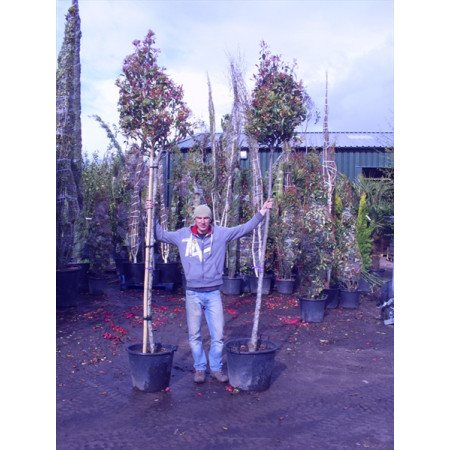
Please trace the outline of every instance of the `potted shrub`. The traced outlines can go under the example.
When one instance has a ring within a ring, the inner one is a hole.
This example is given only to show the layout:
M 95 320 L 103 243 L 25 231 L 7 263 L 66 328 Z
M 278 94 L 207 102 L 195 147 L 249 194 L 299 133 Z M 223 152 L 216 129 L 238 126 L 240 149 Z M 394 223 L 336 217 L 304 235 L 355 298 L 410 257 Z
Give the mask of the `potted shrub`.
M 78 231 L 79 254 L 81 258 L 89 260 L 89 266 L 87 283 L 91 286 L 90 290 L 100 294 L 106 289 L 106 272 L 110 265 L 110 260 L 114 254 L 116 245 L 123 235 L 123 215 L 124 205 L 120 200 L 127 199 L 122 171 L 116 166 L 121 165 L 121 155 L 108 153 L 101 158 L 96 151 L 90 159 L 87 154 L 83 160 L 82 181 L 83 203 L 81 218 L 79 222 Z
M 282 293 L 290 294 L 295 290 L 296 282 L 296 275 L 294 275 L 298 270 L 297 266 L 299 253 L 299 232 L 301 225 L 299 213 L 302 198 L 297 187 L 294 182 L 295 174 L 298 169 L 298 158 L 295 158 L 288 143 L 285 143 L 282 154 L 277 162 L 274 184 L 274 194 L 277 201 L 277 206 L 272 212 L 273 218 L 269 236 L 269 241 L 273 256 L 277 290 Z
M 275 216 L 271 228 L 270 239 L 274 260 L 277 291 L 284 294 L 290 294 L 294 292 L 295 280 L 293 273 L 295 267 L 298 260 L 299 252 L 299 229 L 300 225 L 296 211 L 298 207 L 298 199 L 295 187 L 289 185 L 278 199 L 278 203 L 279 207 L 272 212 Z
M 132 189 L 131 200 L 128 215 L 128 231 L 129 259 L 121 264 L 124 285 L 129 286 L 143 286 L 144 282 L 144 263 L 141 257 L 138 262 L 138 257 L 143 254 L 141 252 L 143 246 L 144 238 L 143 228 L 144 220 L 142 212 L 142 193 L 146 186 L 148 175 L 148 171 L 144 160 L 144 156 L 137 145 L 133 144 L 126 154 L 127 167 L 129 176 L 129 183 Z
M 269 159 L 267 193 L 267 197 L 272 197 L 272 181 L 273 157 L 275 149 L 291 139 L 295 129 L 305 117 L 306 113 L 303 97 L 304 93 L 302 82 L 296 82 L 293 75 L 293 69 L 281 62 L 280 57 L 270 55 L 266 44 L 261 42 L 260 61 L 250 104 L 248 109 L 246 131 L 250 137 L 257 141 L 261 145 L 267 146 L 269 150 Z M 269 340 L 257 339 L 258 332 L 263 280 L 264 276 L 264 262 L 269 226 L 270 214 L 266 214 L 264 221 L 264 228 L 259 260 L 256 265 L 259 274 L 253 326 L 250 338 L 242 338 L 229 340 L 225 346 L 227 353 L 228 372 L 231 386 L 250 391 L 254 390 L 259 391 L 267 389 L 270 385 L 271 374 L 277 345 Z
M 77 263 L 86 273 L 84 286 L 89 292 L 89 277 L 96 273 L 95 277 L 104 277 L 105 270 L 96 263 L 94 268 L 89 272 L 91 253 L 105 254 L 108 262 L 118 243 L 122 241 L 124 235 L 123 230 L 125 202 L 128 197 L 125 188 L 121 166 L 122 157 L 120 152 L 114 154 L 107 152 L 101 159 L 98 152 L 94 152 L 91 158 L 85 155 L 83 159 L 82 172 L 82 187 L 83 203 L 77 227 L 77 247 L 76 252 L 81 263 Z M 96 249 L 103 244 L 102 241 L 107 241 L 106 247 L 112 252 L 106 255 L 106 251 Z M 101 225 L 95 227 L 93 220 Z M 103 237 L 97 237 L 98 233 Z M 99 201 L 102 205 L 98 206 Z
M 155 260 L 155 267 L 157 270 L 159 281 L 163 284 L 172 286 L 179 285 L 180 281 L 180 269 L 175 252 L 168 244 L 160 242 L 158 245 L 159 253 L 156 254 L 159 260 Z M 165 177 L 166 173 L 164 165 L 168 163 L 167 159 L 160 164 L 159 164 L 157 170 L 155 167 L 156 187 L 156 194 L 159 201 L 157 210 L 161 227 L 165 230 L 169 230 L 170 224 L 170 207 L 167 206 L 168 202 L 166 187 L 167 182 Z M 156 272 L 152 273 L 155 277 Z
M 372 237 L 376 225 L 374 221 L 370 218 L 367 205 L 367 194 L 363 192 L 360 199 L 359 204 L 357 219 L 356 234 L 358 250 L 361 257 L 362 266 L 361 269 L 361 275 L 359 283 L 359 292 L 370 292 L 373 285 L 382 285 L 381 279 L 369 272 L 372 265 L 372 258 L 371 254 L 372 246 L 374 241 Z
M 356 218 L 349 208 L 344 208 L 339 218 L 336 235 L 337 239 L 337 245 L 338 261 L 336 270 L 336 274 L 340 289 L 340 303 L 343 308 L 357 308 L 359 305 L 359 299 L 360 293 L 358 289 L 362 265 L 362 261 L 358 250 L 356 234 Z
M 306 205 L 302 213 L 302 222 L 300 234 L 300 260 L 299 264 L 300 284 L 300 315 L 302 319 L 307 322 L 319 322 L 323 321 L 324 314 L 327 295 L 323 291 L 328 287 L 327 278 L 327 273 L 331 268 L 336 245 L 334 234 L 334 226 L 332 218 L 325 204 L 320 204 L 313 201 L 311 205 Z
M 393 224 L 391 218 L 394 214 L 394 183 L 391 175 L 387 172 L 385 177 L 378 179 L 374 179 L 359 177 L 355 184 L 355 188 L 360 198 L 365 194 L 365 207 L 367 216 L 369 217 L 372 230 L 370 236 L 373 241 L 370 253 L 371 261 L 371 265 L 369 268 L 366 260 L 363 271 L 363 276 L 370 269 L 375 272 L 380 270 L 380 261 L 393 235 Z
M 81 171 L 81 113 L 80 90 L 80 41 L 81 37 L 80 20 L 77 1 L 74 1 L 67 14 L 64 40 L 58 58 L 58 66 L 56 74 L 56 304 L 58 308 L 72 306 L 76 304 L 78 296 L 78 287 L 79 267 L 70 267 L 74 247 L 75 229 L 76 220 L 79 214 Z
M 109 187 L 110 195 L 110 208 L 111 228 L 113 237 L 114 253 L 114 258 L 117 274 L 122 282 L 123 280 L 123 264 L 128 262 L 129 244 L 128 246 L 127 232 L 130 214 L 129 213 L 133 188 L 132 177 L 135 171 L 135 167 L 130 167 L 130 150 L 125 155 L 120 144 L 117 139 L 118 135 L 118 127 L 114 125 L 113 129 L 97 115 L 91 116 L 98 122 L 103 130 L 105 130 L 109 143 L 106 153 L 101 164 L 97 164 L 97 167 L 93 164 L 87 167 L 87 172 L 83 185 L 83 192 L 89 186 L 91 191 L 95 191 L 103 185 Z M 93 212 L 87 212 L 83 217 L 90 217 Z M 87 211 L 91 210 L 87 207 Z
M 323 134 L 324 138 L 322 154 L 322 170 L 326 190 L 327 210 L 335 220 L 336 197 L 335 193 L 337 176 L 338 174 L 335 155 L 335 143 L 330 144 L 329 140 L 328 123 L 328 73 L 326 73 L 324 114 L 323 123 Z M 327 274 L 327 286 L 322 292 L 327 295 L 326 305 L 326 309 L 337 308 L 339 301 L 339 287 L 335 275 L 336 253 L 335 249 L 331 266 Z M 336 222 L 333 223 L 334 229 L 336 232 Z
M 150 29 L 143 41 L 134 40 L 135 51 L 124 59 L 123 73 L 115 83 L 119 88 L 119 107 L 120 125 L 124 135 L 130 140 L 138 143 L 140 154 L 148 156 L 149 169 L 148 190 L 148 197 L 155 205 L 156 195 L 156 171 L 163 155 L 171 150 L 179 139 L 185 138 L 191 126 L 188 121 L 190 113 L 183 100 L 183 92 L 181 87 L 177 86 L 157 64 L 158 49 L 154 48 L 154 33 Z M 145 392 L 155 392 L 166 388 L 169 384 L 174 351 L 178 349 L 176 345 L 157 343 L 154 339 L 152 323 L 152 289 L 154 262 L 154 235 L 153 230 L 154 208 L 147 210 L 147 223 L 145 253 L 145 265 L 143 307 L 143 336 L 142 343 L 134 344 L 127 348 L 129 359 L 133 387 Z
M 214 177 L 213 182 L 213 211 L 217 212 L 219 226 L 236 226 L 240 224 L 240 211 L 242 187 L 242 174 L 240 169 L 242 138 L 242 127 L 245 116 L 244 105 L 241 99 L 246 96 L 241 68 L 237 61 L 230 60 L 230 77 L 233 94 L 233 104 L 231 113 L 224 116 L 222 120 L 223 135 L 218 145 L 214 145 L 215 138 L 214 111 L 210 99 L 210 112 L 211 124 L 210 128 L 212 148 L 214 149 L 213 162 Z M 239 242 L 235 240 L 228 244 L 226 260 L 226 272 L 223 277 L 222 293 L 240 295 L 242 287 L 242 279 L 237 274 L 237 255 Z
M 113 249 L 112 234 L 110 223 L 109 206 L 109 199 L 99 195 L 94 206 L 92 219 L 89 221 L 87 245 L 90 263 L 88 274 L 89 292 L 94 295 L 101 295 L 105 293 L 107 284 L 107 271 L 110 265 L 110 260 Z

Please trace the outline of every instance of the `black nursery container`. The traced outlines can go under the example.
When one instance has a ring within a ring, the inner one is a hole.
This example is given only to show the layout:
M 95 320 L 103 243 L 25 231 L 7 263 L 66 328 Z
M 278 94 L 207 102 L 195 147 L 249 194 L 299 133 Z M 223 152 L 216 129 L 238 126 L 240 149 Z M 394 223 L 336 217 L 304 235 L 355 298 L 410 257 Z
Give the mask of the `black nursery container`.
M 329 287 L 331 288 L 324 289 L 322 292 L 327 295 L 325 306 L 326 309 L 334 309 L 338 307 L 339 303 L 339 298 L 340 288 L 338 287 Z
M 79 274 L 82 268 L 78 267 L 71 267 L 70 269 L 56 270 L 56 307 L 59 308 L 68 308 L 66 307 L 76 306 L 78 300 L 79 286 Z
M 133 387 L 141 391 L 149 393 L 154 392 L 158 392 L 165 389 L 169 386 L 174 353 L 178 347 L 174 345 L 161 343 L 155 345 L 160 346 L 161 350 L 154 353 L 142 353 L 142 344 L 134 344 L 127 347 L 129 359 L 132 383 Z
M 325 294 L 322 299 L 307 299 L 299 297 L 300 313 L 301 319 L 306 322 L 310 322 L 317 323 L 322 322 L 324 318 L 325 306 L 327 297 Z
M 359 291 L 355 291 L 341 290 L 340 293 L 340 305 L 342 308 L 349 309 L 355 309 L 359 307 L 360 303 L 360 293 Z
M 242 351 L 240 349 L 242 345 L 248 345 L 249 338 L 230 339 L 225 345 L 227 357 L 227 364 L 229 380 L 230 385 L 241 390 L 258 392 L 266 390 L 270 387 L 271 377 L 276 353 L 278 346 L 271 341 L 265 339 L 260 343 L 266 348 L 262 350 L 258 350 L 254 352 Z

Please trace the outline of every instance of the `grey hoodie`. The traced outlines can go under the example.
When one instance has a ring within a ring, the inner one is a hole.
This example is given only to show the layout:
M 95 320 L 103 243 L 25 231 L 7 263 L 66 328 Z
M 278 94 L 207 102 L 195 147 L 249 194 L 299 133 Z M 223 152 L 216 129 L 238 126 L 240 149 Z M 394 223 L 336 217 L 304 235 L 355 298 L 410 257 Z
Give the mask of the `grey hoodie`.
M 226 252 L 227 243 L 237 239 L 247 234 L 257 227 L 264 217 L 259 211 L 249 221 L 244 224 L 232 228 L 211 225 L 211 230 L 202 239 L 195 234 L 196 230 L 195 226 L 182 228 L 176 231 L 164 231 L 159 224 L 156 220 L 155 232 L 156 240 L 166 243 L 177 245 L 179 252 L 186 279 L 186 288 L 189 289 L 218 287 L 223 283 L 222 278 Z

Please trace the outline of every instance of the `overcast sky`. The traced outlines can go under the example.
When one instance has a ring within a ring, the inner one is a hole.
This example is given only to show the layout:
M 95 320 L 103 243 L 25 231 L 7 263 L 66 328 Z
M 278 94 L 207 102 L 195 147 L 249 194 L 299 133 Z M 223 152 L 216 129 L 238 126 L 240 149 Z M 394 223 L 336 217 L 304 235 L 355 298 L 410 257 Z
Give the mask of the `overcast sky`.
M 184 87 L 185 100 L 195 117 L 208 122 L 208 98 L 207 75 L 211 81 L 218 131 L 220 131 L 220 118 L 231 109 L 232 95 L 229 87 L 228 74 L 230 56 L 243 61 L 249 88 L 258 63 L 260 43 L 263 39 L 268 45 L 272 54 L 280 55 L 286 63 L 297 62 L 296 75 L 302 79 L 309 94 L 323 116 L 326 71 L 328 76 L 329 131 L 393 131 L 394 103 L 394 21 L 393 0 L 364 1 L 322 0 L 307 1 L 229 0 L 225 1 L 79 0 L 82 36 L 81 41 L 82 122 L 83 150 L 90 153 L 95 150 L 104 151 L 107 145 L 105 133 L 90 115 L 97 114 L 110 124 L 118 124 L 118 91 L 114 83 L 121 71 L 124 58 L 135 50 L 132 43 L 135 39 L 143 40 L 149 29 L 154 30 L 156 41 L 155 47 L 161 50 L 158 60 L 173 80 Z M 62 44 L 66 14 L 72 0 L 56 0 L 57 56 Z M 309 125 L 309 131 L 322 131 L 322 119 L 316 127 Z

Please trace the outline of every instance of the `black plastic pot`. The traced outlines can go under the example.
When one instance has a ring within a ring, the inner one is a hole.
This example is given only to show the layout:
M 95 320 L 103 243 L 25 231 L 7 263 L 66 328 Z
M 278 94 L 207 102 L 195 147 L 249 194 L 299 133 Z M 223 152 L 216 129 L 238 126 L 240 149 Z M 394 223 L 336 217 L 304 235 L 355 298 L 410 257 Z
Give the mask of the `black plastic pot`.
M 79 289 L 78 285 L 79 281 L 79 274 L 82 268 L 78 267 L 69 267 L 71 268 L 56 270 L 56 307 L 60 309 L 74 306 L 77 304 Z
M 252 276 L 245 274 L 241 275 L 240 274 L 241 281 L 242 279 L 241 286 L 242 293 L 250 293 L 250 277 Z
M 341 288 L 340 295 L 340 305 L 342 308 L 351 309 L 355 309 L 359 307 L 360 299 L 360 292 L 358 291 L 354 291 L 342 290 Z
M 371 292 L 372 288 L 369 282 L 363 278 L 361 277 L 358 283 L 358 290 L 361 292 Z
M 155 268 L 159 270 L 159 283 L 173 283 L 178 287 L 181 283 L 181 273 L 179 265 L 177 262 L 170 262 L 166 263 L 157 263 Z
M 265 274 L 263 279 L 262 290 L 262 294 L 266 295 L 270 293 L 271 292 L 272 284 L 272 280 L 273 276 L 270 274 Z M 249 276 L 250 286 L 250 292 L 253 293 L 257 293 L 258 283 L 259 278 L 255 276 Z
M 331 288 L 324 289 L 322 292 L 327 295 L 327 297 L 325 307 L 327 309 L 334 309 L 338 307 L 339 301 L 339 295 L 340 291 L 339 287 L 329 287 Z
M 221 292 L 226 295 L 240 295 L 241 291 L 241 286 L 242 282 L 241 278 L 230 278 L 226 276 L 222 276 L 223 282 L 223 284 L 221 288 Z
M 312 323 L 322 322 L 324 318 L 326 300 L 327 296 L 324 295 L 324 299 L 308 299 L 299 297 L 300 313 L 301 319 L 306 322 L 314 322 Z
M 129 262 L 129 260 L 125 258 L 116 258 L 115 261 L 115 263 L 117 275 L 121 276 L 124 274 L 124 270 L 123 268 L 124 264 Z
M 144 285 L 145 267 L 145 263 L 138 263 L 124 262 L 122 265 L 124 279 L 126 284 L 131 285 Z
M 229 340 L 225 345 L 227 357 L 227 366 L 230 386 L 246 391 L 264 391 L 270 387 L 271 377 L 276 353 L 278 346 L 270 340 L 262 340 L 261 344 L 269 348 L 255 352 L 241 351 L 240 349 L 241 345 L 247 345 L 250 339 L 248 338 L 239 338 Z
M 158 392 L 165 389 L 169 386 L 174 353 L 178 347 L 174 345 L 160 343 L 161 351 L 153 353 L 142 353 L 142 344 L 134 344 L 127 347 L 131 374 L 132 386 L 137 389 L 144 392 Z
M 77 263 L 73 265 L 76 267 L 80 267 L 79 277 L 78 281 L 78 285 L 79 293 L 88 293 L 89 291 L 88 278 L 87 274 L 89 269 L 90 263 L 88 262 L 86 263 Z
M 278 292 L 284 294 L 292 294 L 294 291 L 295 280 L 293 279 L 288 279 L 290 280 L 285 279 L 281 279 L 276 281 L 276 285 L 277 289 Z
M 102 295 L 106 292 L 107 284 L 107 278 L 103 278 L 91 276 L 88 276 L 89 292 L 92 295 Z

